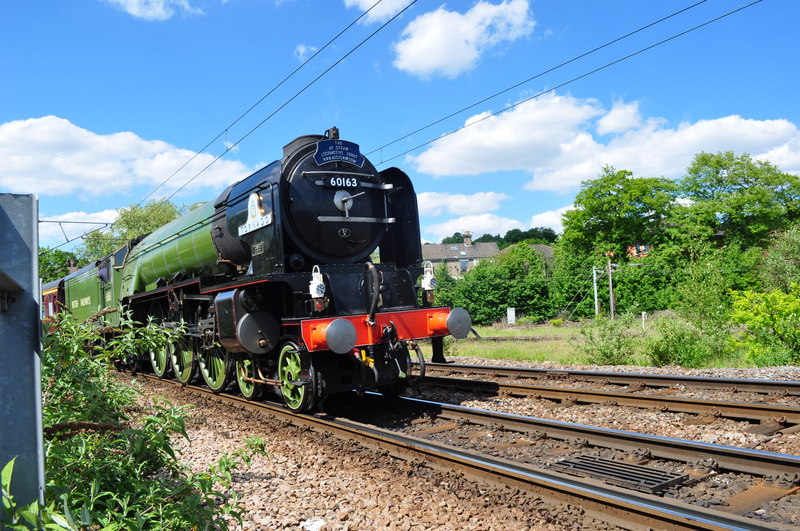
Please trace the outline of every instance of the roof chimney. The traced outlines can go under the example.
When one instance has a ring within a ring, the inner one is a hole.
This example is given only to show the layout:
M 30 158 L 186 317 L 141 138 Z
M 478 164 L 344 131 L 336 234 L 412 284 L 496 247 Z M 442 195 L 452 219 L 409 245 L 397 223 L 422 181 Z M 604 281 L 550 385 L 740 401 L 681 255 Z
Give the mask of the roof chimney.
M 464 231 L 463 234 L 463 242 L 465 246 L 471 246 L 472 244 L 472 235 L 470 231 Z

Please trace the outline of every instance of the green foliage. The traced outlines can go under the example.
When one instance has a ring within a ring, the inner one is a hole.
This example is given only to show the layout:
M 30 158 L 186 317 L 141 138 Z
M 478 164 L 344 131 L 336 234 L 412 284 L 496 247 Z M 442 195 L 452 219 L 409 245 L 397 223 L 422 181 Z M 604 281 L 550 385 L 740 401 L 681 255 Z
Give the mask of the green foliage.
M 473 241 L 479 243 L 484 243 L 493 242 L 497 243 L 499 248 L 502 249 L 518 243 L 552 245 L 559 237 L 553 229 L 542 227 L 535 227 L 524 231 L 517 229 L 511 229 L 502 237 L 499 235 L 484 234 Z
M 707 328 L 701 328 L 689 320 L 678 318 L 663 318 L 655 321 L 655 334 L 648 337 L 644 345 L 644 352 L 652 364 L 656 366 L 675 365 L 692 368 L 697 368 L 709 366 L 715 361 L 724 359 L 731 351 L 728 329 Z
M 754 265 L 758 258 L 758 249 L 752 249 L 743 253 L 736 245 L 729 248 L 717 250 L 708 247 L 694 257 L 693 261 L 686 262 L 684 266 L 675 276 L 675 297 L 671 305 L 681 316 L 696 323 L 703 329 L 728 328 L 732 301 L 731 291 L 752 288 L 755 284 Z
M 575 209 L 566 212 L 563 217 L 564 233 L 562 238 L 569 241 L 571 247 L 585 254 L 600 256 L 610 250 L 618 260 L 624 258 L 629 245 L 642 244 L 657 245 L 660 241 L 665 228 L 664 221 L 669 215 L 675 198 L 677 188 L 673 181 L 665 178 L 636 178 L 628 171 L 606 166 L 597 178 L 584 182 L 574 201 Z
M 593 364 L 604 365 L 623 365 L 632 363 L 640 348 L 641 336 L 641 330 L 636 327 L 637 317 L 632 314 L 623 314 L 614 319 L 599 317 L 588 322 L 581 326 L 580 331 L 583 341 L 577 345 L 578 350 L 587 356 L 588 361 Z
M 800 177 L 782 172 L 774 165 L 765 161 L 755 161 L 748 154 L 736 155 L 731 151 L 710 154 L 703 152 L 697 155 L 687 171 L 687 175 L 680 182 L 681 191 L 684 197 L 691 200 L 691 204 L 685 207 L 686 219 L 691 219 L 699 225 L 705 225 L 714 234 L 722 234 L 725 243 L 738 243 L 745 247 L 760 246 L 772 231 L 785 227 L 788 221 L 797 220 L 800 215 Z
M 783 291 L 788 291 L 791 284 L 800 282 L 800 224 L 796 224 L 784 230 L 777 231 L 771 235 L 770 241 L 758 265 L 758 274 L 767 289 L 779 289 Z
M 25 506 L 19 506 L 11 492 L 11 481 L 16 457 L 9 462 L 5 464 L 0 475 L 0 507 L 5 518 L 3 522 L 2 529 L 25 531 L 29 529 L 44 529 L 53 530 L 74 529 L 63 515 L 58 513 L 55 508 L 55 501 L 44 507 L 40 507 L 37 499 Z
M 740 338 L 740 345 L 745 348 L 748 359 L 757 365 L 772 364 L 800 364 L 800 284 L 792 283 L 787 294 L 777 289 L 766 293 L 748 291 L 734 293 L 732 317 L 735 323 L 744 325 L 745 329 Z
M 552 311 L 549 298 L 547 277 L 549 273 L 542 259 L 529 246 L 516 246 L 498 256 L 493 260 L 484 260 L 451 287 L 440 284 L 436 289 L 442 291 L 437 296 L 439 302 L 464 307 L 470 314 L 474 324 L 489 324 L 503 319 L 506 315 L 506 307 L 513 307 L 520 313 L 537 322 L 541 322 L 551 315 Z
M 54 320 L 54 331 L 47 336 L 42 355 L 43 393 L 43 421 L 46 441 L 45 445 L 48 507 L 14 508 L 13 525 L 32 527 L 31 522 L 39 520 L 48 529 L 82 529 L 86 528 L 119 529 L 227 529 L 225 514 L 241 520 L 238 494 L 233 489 L 233 474 L 243 466 L 249 466 L 252 454 L 265 454 L 263 439 L 247 439 L 247 447 L 223 456 L 205 472 L 193 473 L 177 461 L 171 442 L 175 436 L 186 437 L 185 420 L 187 409 L 160 402 L 138 419 L 129 415 L 136 410 L 134 390 L 117 382 L 109 373 L 109 361 L 116 361 L 171 340 L 170 336 L 153 324 L 135 329 L 127 318 L 122 320 L 128 331 L 117 330 L 102 350 L 93 346 L 102 343 L 101 329 L 91 323 L 78 323 L 68 314 L 61 314 Z M 2 503 L 10 505 L 12 498 L 4 485 Z
M 460 232 L 455 232 L 452 236 L 443 238 L 441 242 L 443 244 L 458 244 L 463 243 L 464 235 Z
M 539 244 L 544 244 L 549 245 L 553 243 L 557 240 L 558 236 L 554 230 L 550 228 L 540 227 L 534 227 L 524 231 L 517 229 L 511 229 L 503 236 L 498 235 L 484 234 L 473 241 L 477 243 L 487 243 L 496 242 L 501 250 L 516 243 Z M 458 244 L 463 243 L 463 233 L 457 232 L 451 236 L 443 238 L 441 244 Z
M 180 208 L 170 201 L 160 200 L 152 200 L 140 206 L 134 205 L 120 209 L 117 219 L 111 229 L 90 233 L 84 239 L 84 243 L 77 251 L 83 263 L 87 263 L 93 260 L 111 253 L 131 239 L 142 236 L 175 219 L 186 209 Z
M 77 265 L 77 258 L 74 253 L 46 247 L 41 247 L 39 253 L 39 274 L 43 284 L 65 276 L 69 273 L 68 266 L 68 260 L 73 260 Z

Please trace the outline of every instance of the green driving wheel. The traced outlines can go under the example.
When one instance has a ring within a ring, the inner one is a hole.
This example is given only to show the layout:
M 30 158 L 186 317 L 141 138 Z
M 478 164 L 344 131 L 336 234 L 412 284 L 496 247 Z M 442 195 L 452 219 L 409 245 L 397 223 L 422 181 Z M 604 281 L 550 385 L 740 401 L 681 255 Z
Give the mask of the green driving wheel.
M 170 349 L 171 353 L 170 358 L 172 368 L 176 378 L 182 383 L 188 383 L 193 379 L 196 368 L 195 356 L 196 340 L 189 338 L 182 338 L 173 342 Z
M 164 377 L 167 372 L 169 365 L 169 358 L 172 347 L 172 343 L 167 343 L 161 347 L 152 348 L 148 351 L 152 369 L 155 375 L 159 377 Z
M 257 367 L 257 362 L 254 356 L 250 354 L 243 354 L 236 362 L 236 375 L 237 381 L 241 394 L 249 400 L 257 400 L 260 396 L 262 391 L 263 385 L 252 380 L 259 378 Z
M 214 347 L 203 352 L 198 361 L 200 372 L 206 385 L 215 393 L 220 393 L 227 387 L 230 382 L 231 371 L 230 368 L 230 356 L 228 352 L 220 347 Z
M 304 360 L 299 348 L 295 343 L 288 342 L 281 349 L 278 364 L 278 376 L 282 383 L 280 388 L 284 402 L 289 409 L 295 412 L 300 412 L 309 410 L 315 402 L 315 379 L 310 360 Z M 306 374 L 311 376 L 311 382 L 300 383 L 304 366 L 304 362 L 308 369 Z
M 171 343 L 167 343 L 158 347 L 150 348 L 148 353 L 152 370 L 157 377 L 164 377 L 169 369 L 169 360 L 171 349 Z M 162 306 L 155 302 L 150 304 L 149 311 L 149 315 L 153 317 L 153 322 L 159 324 L 162 322 L 164 313 Z

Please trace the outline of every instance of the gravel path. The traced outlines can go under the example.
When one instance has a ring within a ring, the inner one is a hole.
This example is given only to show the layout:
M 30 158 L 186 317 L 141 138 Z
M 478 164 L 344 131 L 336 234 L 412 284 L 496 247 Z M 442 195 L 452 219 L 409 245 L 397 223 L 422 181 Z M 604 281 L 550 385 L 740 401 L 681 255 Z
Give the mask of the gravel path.
M 198 405 L 197 411 L 186 423 L 191 442 L 177 441 L 182 460 L 196 470 L 243 445 L 246 437 L 256 435 L 266 439 L 269 458 L 256 456 L 252 467 L 235 478 L 245 511 L 243 529 L 305 529 L 309 530 L 386 529 L 481 529 L 612 529 L 602 523 L 585 517 L 579 507 L 554 506 L 526 493 L 491 487 L 376 453 L 331 437 L 324 437 L 209 401 Z M 449 401 L 471 406 L 640 432 L 800 455 L 800 434 L 788 434 L 773 438 L 744 432 L 747 423 L 720 420 L 708 425 L 692 426 L 684 424 L 687 415 L 595 405 L 554 408 L 544 400 L 495 398 L 487 400 L 451 396 Z M 533 367 L 649 372 L 743 378 L 800 380 L 800 368 L 732 369 L 693 371 L 673 367 L 656 369 L 637 367 L 568 367 L 549 364 L 526 364 Z M 142 379 L 143 405 L 148 405 L 155 396 L 163 397 L 175 403 L 186 403 L 186 395 L 177 388 Z M 460 363 L 502 365 L 498 360 L 453 359 Z

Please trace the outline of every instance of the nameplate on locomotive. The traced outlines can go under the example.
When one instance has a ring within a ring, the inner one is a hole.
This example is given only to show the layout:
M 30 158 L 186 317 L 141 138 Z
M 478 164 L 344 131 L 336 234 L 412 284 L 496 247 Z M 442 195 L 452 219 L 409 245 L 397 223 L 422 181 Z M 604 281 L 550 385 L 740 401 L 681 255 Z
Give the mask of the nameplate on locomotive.
M 360 149 L 359 145 L 351 142 L 340 140 L 335 140 L 324 140 L 317 142 L 314 160 L 318 166 L 334 162 L 344 162 L 359 167 L 363 167 L 365 160 L 364 156 L 360 153 Z
M 238 235 L 242 236 L 249 233 L 269 225 L 272 223 L 272 212 L 267 212 L 264 208 L 260 194 L 253 192 L 250 196 L 248 202 L 248 217 L 246 223 L 238 227 Z

